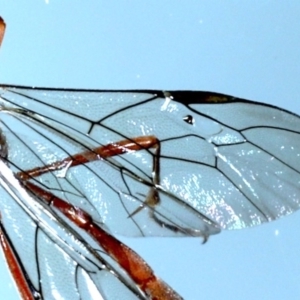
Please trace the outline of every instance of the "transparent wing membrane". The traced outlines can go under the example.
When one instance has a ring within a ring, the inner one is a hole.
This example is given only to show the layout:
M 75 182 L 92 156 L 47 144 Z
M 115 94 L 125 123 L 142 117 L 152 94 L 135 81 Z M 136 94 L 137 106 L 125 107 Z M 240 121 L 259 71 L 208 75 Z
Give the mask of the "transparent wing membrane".
M 14 88 L 2 87 L 2 99 L 6 101 L 2 110 L 3 132 L 7 139 L 10 155 L 14 155 L 15 163 L 21 170 L 29 170 L 40 165 L 47 165 L 86 150 L 91 151 L 96 147 L 144 136 L 154 136 L 160 141 L 159 166 L 160 183 L 153 183 L 153 161 L 156 154 L 153 149 L 130 151 L 121 155 L 101 159 L 72 168 L 65 167 L 53 173 L 49 172 L 35 179 L 43 183 L 47 180 L 47 187 L 68 197 L 72 203 L 80 204 L 100 223 L 106 226 L 111 232 L 128 235 L 171 235 L 180 233 L 197 234 L 198 230 L 211 234 L 219 228 L 230 229 L 256 225 L 296 210 L 300 204 L 296 193 L 299 187 L 299 164 L 296 159 L 299 154 L 299 117 L 278 108 L 210 93 L 198 92 L 120 91 L 96 91 Z M 151 187 L 158 191 L 160 200 L 154 207 L 147 207 L 132 215 L 135 210 L 144 203 Z M 147 211 L 154 211 L 162 222 L 179 228 L 175 232 L 153 221 L 153 215 Z M 193 116 L 193 125 L 183 121 L 186 115 Z M 15 138 L 10 142 L 12 134 Z
M 127 298 L 156 299 L 152 292 L 148 294 L 149 284 L 145 289 L 131 266 L 137 258 L 126 246 L 120 244 L 108 233 L 135 236 L 199 236 L 205 239 L 223 229 L 240 229 L 276 219 L 291 213 L 299 208 L 300 167 L 298 160 L 300 152 L 299 132 L 300 120 L 298 116 L 275 107 L 209 92 L 109 91 L 53 89 L 0 86 L 0 120 L 1 124 L 0 153 L 3 165 L 0 172 L 2 193 L 6 196 L 1 199 L 1 212 L 3 226 L 35 291 L 47 299 L 61 297 L 65 299 L 97 299 L 101 296 L 105 299 Z M 155 289 L 166 293 L 163 299 L 180 299 L 173 291 L 154 276 L 159 288 Z M 69 283 L 66 287 L 61 283 L 65 280 Z

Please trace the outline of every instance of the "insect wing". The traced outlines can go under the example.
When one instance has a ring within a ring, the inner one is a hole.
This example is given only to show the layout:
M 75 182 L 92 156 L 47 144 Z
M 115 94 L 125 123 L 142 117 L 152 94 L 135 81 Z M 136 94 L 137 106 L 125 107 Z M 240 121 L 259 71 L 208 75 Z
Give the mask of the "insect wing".
M 151 91 L 94 91 L 39 89 L 3 86 L 1 94 L 2 101 L 1 116 L 1 156 L 9 165 L 2 168 L 16 174 L 39 166 L 50 165 L 67 157 L 121 140 L 129 140 L 141 136 L 156 136 L 160 142 L 160 154 L 145 148 L 140 151 L 128 151 L 122 155 L 97 159 L 74 167 L 69 165 L 40 174 L 29 181 L 88 212 L 98 224 L 114 233 L 133 235 L 208 235 L 219 232 L 220 228 L 231 229 L 256 225 L 282 216 L 298 209 L 299 202 L 295 192 L 299 187 L 299 166 L 296 162 L 299 146 L 298 139 L 299 117 L 278 108 L 209 93 L 197 92 L 178 92 L 166 93 Z M 81 289 L 81 282 L 88 282 L 105 297 L 102 277 L 107 278 L 122 286 L 108 292 L 131 289 L 130 297 L 140 292 L 113 259 L 89 237 L 71 224 L 51 207 L 43 205 L 32 195 L 21 196 L 14 191 L 23 191 L 22 186 L 12 188 L 9 182 L 5 190 L 7 200 L 3 202 L 3 221 L 6 228 L 10 228 L 8 234 L 14 240 L 26 239 L 26 252 L 14 244 L 26 270 L 30 270 L 30 277 L 36 290 L 48 296 L 56 290 L 63 294 L 65 290 L 61 283 L 60 276 L 69 277 L 74 295 L 85 294 L 92 290 L 87 283 Z M 145 202 L 150 189 L 159 194 L 159 202 L 150 207 Z M 159 183 L 154 182 L 153 165 L 155 157 L 159 158 Z M 98 261 L 89 251 L 90 245 L 102 255 Z M 55 281 L 50 280 L 49 273 L 55 274 Z M 30 204 L 22 202 L 24 198 L 29 197 Z M 78 274 L 90 281 L 78 280 Z M 115 278 L 107 267 L 117 274 Z M 56 289 L 49 288 L 56 283 Z M 3 181 L 7 176 L 3 173 Z M 54 256 L 58 259 L 50 260 Z
M 153 183 L 153 158 L 155 154 L 152 150 L 134 151 L 118 156 L 92 162 L 83 166 L 61 170 L 55 174 L 45 174 L 38 179 L 43 183 L 52 184 L 51 191 L 64 189 L 64 197 L 69 197 L 73 204 L 84 208 L 96 220 L 112 232 L 127 235 L 210 235 L 222 229 L 237 229 L 255 225 L 278 218 L 298 209 L 299 167 L 296 160 L 300 146 L 298 142 L 300 124 L 298 116 L 271 106 L 217 94 L 200 92 L 118 91 L 101 91 L 34 89 L 18 87 L 3 87 L 2 98 L 7 101 L 4 107 L 16 104 L 15 116 L 29 131 L 26 144 L 27 150 L 18 152 L 33 154 L 27 160 L 20 155 L 16 164 L 26 169 L 53 162 L 82 151 L 126 139 L 130 140 L 135 137 L 153 135 L 160 141 L 159 168 L 160 184 Z M 144 203 L 151 187 L 159 192 L 160 202 L 152 207 L 147 206 L 135 213 Z M 8 136 L 18 126 L 5 125 Z M 23 143 L 26 138 L 23 131 L 18 133 L 17 139 Z M 11 144 L 19 144 L 15 139 Z
M 300 120 L 299 116 L 273 106 L 247 101 L 234 101 L 230 103 L 209 104 L 201 107 L 195 103 L 189 106 L 197 112 L 218 121 L 223 127 L 222 132 L 209 140 L 216 146 L 216 166 L 220 173 L 227 178 L 232 188 L 227 188 L 227 192 L 233 191 L 232 187 L 238 188 L 238 197 L 234 197 L 233 193 L 226 197 L 226 202 L 230 197 L 233 205 L 227 207 L 229 212 L 231 208 L 235 208 L 232 225 L 228 227 L 229 223 L 225 218 L 220 225 L 225 228 L 237 228 L 259 224 L 276 219 L 289 214 L 299 209 L 300 167 L 299 157 L 300 151 L 299 132 L 300 126 Z M 231 131 L 238 133 L 240 138 L 236 140 L 232 139 Z M 214 203 L 222 203 L 222 198 Z M 242 216 L 237 223 L 237 216 Z
M 80 152 L 118 141 L 148 134 L 158 133 L 161 138 L 166 138 L 167 134 L 159 119 L 157 125 L 153 125 L 157 109 L 148 115 L 149 108 L 165 104 L 166 99 L 151 92 L 103 92 L 60 90 L 53 90 L 12 88 L 4 88 L 2 97 L 6 102 L 2 111 L 20 125 L 12 124 L 3 119 L 4 134 L 12 136 L 11 144 L 26 148 L 15 159 L 14 164 L 23 170 L 28 170 L 41 165 L 49 164 Z M 64 194 L 72 204 L 83 208 L 98 222 L 114 233 L 129 235 L 152 235 L 156 236 L 165 235 L 178 235 L 180 230 L 184 234 L 196 228 L 195 235 L 200 231 L 209 234 L 219 230 L 213 226 L 209 227 L 211 222 L 175 194 L 171 195 L 164 187 L 155 186 L 159 191 L 162 205 L 154 207 L 160 222 L 154 221 L 147 206 L 139 212 L 130 217 L 144 202 L 150 188 L 154 186 L 152 175 L 153 161 L 154 154 L 150 150 L 146 149 L 119 156 L 100 160 L 74 168 L 66 168 L 57 172 L 45 174 L 36 179 L 49 187 L 54 194 L 63 188 Z M 175 227 L 177 232 L 161 226 L 161 222 Z M 180 130 L 184 135 L 184 127 Z M 188 212 L 189 218 L 184 217 Z M 23 128 L 16 132 L 16 128 Z M 8 106 L 15 105 L 13 109 Z
M 138 295 L 143 296 L 130 279 L 106 253 L 91 239 L 77 228 L 75 234 L 69 226 L 51 210 L 29 195 L 20 185 L 6 165 L 1 161 L 1 174 L 0 179 L 2 192 L 1 209 L 3 221 L 3 226 L 11 242 L 17 258 L 23 269 L 24 274 L 33 296 L 44 299 L 111 299 L 121 297 L 125 299 L 137 299 Z M 94 256 L 93 251 L 98 252 L 101 256 Z
M 88 234 L 70 222 L 52 203 L 46 204 L 43 199 L 48 193 L 53 197 L 58 197 L 72 203 L 73 208 L 67 210 L 71 213 L 77 204 L 93 215 L 93 205 L 88 206 L 89 202 L 78 179 L 77 172 L 90 172 L 89 168 L 85 167 L 81 170 L 64 169 L 54 173 L 48 172 L 38 177 L 25 181 L 15 179 L 22 170 L 38 165 L 43 165 L 58 159 L 61 154 L 70 154 L 74 145 L 70 143 L 69 147 L 62 148 L 53 142 L 66 136 L 47 125 L 41 116 L 37 117 L 14 106 L 7 107 L 7 102 L 2 108 L 2 117 L 3 132 L 1 132 L 1 152 L 3 163 L 1 160 L 1 186 L 5 196 L 1 202 L 1 207 L 3 226 L 6 230 L 7 237 L 12 241 L 12 247 L 17 255 L 26 276 L 36 294 L 48 299 L 61 297 L 65 299 L 73 298 L 96 299 L 103 297 L 104 299 L 121 298 L 135 299 L 139 298 L 144 299 L 145 295 L 129 275 L 123 268 L 120 264 L 119 259 L 134 263 L 137 272 L 139 267 L 145 268 L 154 282 L 174 299 L 180 298 L 151 273 L 151 269 L 135 254 L 125 246 L 113 247 L 112 251 L 119 251 L 120 258 L 108 251 L 109 247 L 102 247 Z M 93 218 L 105 227 L 95 212 Z M 41 194 L 37 193 L 38 188 L 45 192 Z M 109 241 L 116 243 L 112 236 Z M 76 142 L 76 152 L 80 143 Z M 139 283 L 143 283 L 145 278 L 141 278 Z M 97 177 L 93 173 L 87 176 Z M 49 145 L 50 137 L 53 144 Z M 86 188 L 91 189 L 90 185 Z

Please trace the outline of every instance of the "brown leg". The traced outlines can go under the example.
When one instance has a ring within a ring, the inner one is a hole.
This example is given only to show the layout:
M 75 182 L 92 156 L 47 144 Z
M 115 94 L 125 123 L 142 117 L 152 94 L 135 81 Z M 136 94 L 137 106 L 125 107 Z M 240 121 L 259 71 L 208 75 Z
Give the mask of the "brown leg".
M 12 245 L 8 237 L 0 219 L 0 244 L 2 248 L 4 254 L 9 268 L 12 275 L 19 291 L 22 299 L 30 300 L 34 300 L 39 293 L 35 291 L 27 276 L 25 275 L 25 271 L 21 265 L 20 266 L 19 260 L 17 254 Z
M 151 299 L 170 300 L 183 299 L 164 282 L 156 276 L 151 268 L 138 254 L 101 228 L 95 223 L 90 215 L 83 210 L 70 204 L 30 182 L 26 181 L 23 183 L 24 187 L 34 194 L 40 199 L 53 206 L 66 216 L 70 220 L 80 228 L 84 230 L 121 266 L 145 294 Z
M 91 150 L 87 150 L 81 153 L 76 154 L 51 164 L 16 173 L 17 178 L 23 181 L 29 180 L 30 178 L 37 177 L 48 172 L 60 170 L 64 168 L 70 168 L 90 162 L 124 154 L 129 152 L 147 149 L 154 149 L 152 174 L 153 176 L 153 186 L 158 185 L 160 181 L 159 174 L 159 166 L 160 144 L 158 139 L 154 136 L 145 136 L 141 137 L 137 137 L 130 140 L 124 140 L 95 148 Z M 153 207 L 159 203 L 159 196 L 155 188 L 151 187 L 149 192 L 144 202 L 140 207 L 130 214 L 130 218 L 146 206 Z
M 0 47 L 1 45 L 4 37 L 6 25 L 3 19 L 0 17 Z

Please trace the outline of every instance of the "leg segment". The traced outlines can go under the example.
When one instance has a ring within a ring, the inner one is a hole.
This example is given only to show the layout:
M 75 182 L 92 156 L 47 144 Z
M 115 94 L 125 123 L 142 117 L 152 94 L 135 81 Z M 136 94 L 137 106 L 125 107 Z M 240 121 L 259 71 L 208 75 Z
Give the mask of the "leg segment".
M 150 266 L 146 264 L 144 260 L 136 253 L 100 227 L 95 223 L 90 215 L 83 210 L 70 204 L 49 192 L 44 190 L 29 181 L 23 183 L 24 187 L 40 199 L 47 203 L 52 205 L 62 213 L 70 220 L 80 228 L 84 230 L 121 266 L 145 294 L 150 299 L 170 300 L 183 299 L 174 291 L 164 282 L 156 276 Z
M 31 178 L 37 177 L 48 172 L 60 170 L 66 168 L 70 168 L 90 162 L 128 153 L 134 151 L 149 149 L 154 149 L 152 176 L 153 184 L 143 204 L 138 209 L 131 213 L 129 217 L 131 217 L 137 213 L 146 206 L 153 207 L 159 203 L 159 197 L 158 193 L 154 187 L 160 183 L 159 172 L 160 141 L 154 136 L 144 136 L 130 139 L 131 140 L 123 140 L 119 142 L 109 144 L 102 146 L 76 154 L 51 164 L 25 171 L 19 172 L 16 174 L 17 178 L 23 181 L 27 181 Z
M 12 245 L 0 220 L 0 243 L 9 268 L 12 275 L 20 293 L 21 298 L 28 300 L 41 299 L 41 295 L 36 291 L 30 281 L 26 275 L 25 271 L 22 266 L 19 262 L 18 256 Z

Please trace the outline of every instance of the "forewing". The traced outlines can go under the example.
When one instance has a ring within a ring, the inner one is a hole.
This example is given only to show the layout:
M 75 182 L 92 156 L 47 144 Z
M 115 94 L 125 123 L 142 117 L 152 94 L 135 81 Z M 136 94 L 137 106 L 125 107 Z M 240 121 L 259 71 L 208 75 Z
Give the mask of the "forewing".
M 161 148 L 159 157 L 160 185 L 153 184 L 153 158 L 155 154 L 151 148 L 89 163 L 85 165 L 41 176 L 38 180 L 56 193 L 62 194 L 66 199 L 88 211 L 96 221 L 115 233 L 131 235 L 208 235 L 218 232 L 220 228 L 229 229 L 242 228 L 278 218 L 298 209 L 299 169 L 296 158 L 299 152 L 299 117 L 274 107 L 216 94 L 199 92 L 115 91 L 93 91 L 14 88 L 4 87 L 2 95 L 7 107 L 13 103 L 23 110 L 10 111 L 9 115 L 25 126 L 26 130 L 18 131 L 14 124 L 5 123 L 7 134 L 14 132 L 17 140 L 11 142 L 26 148 L 22 153 L 32 153 L 20 158 L 16 165 L 24 170 L 59 160 L 67 156 L 102 145 L 140 136 L 154 135 L 159 139 Z M 159 193 L 160 202 L 152 208 L 147 206 L 135 213 L 144 202 L 152 187 Z

